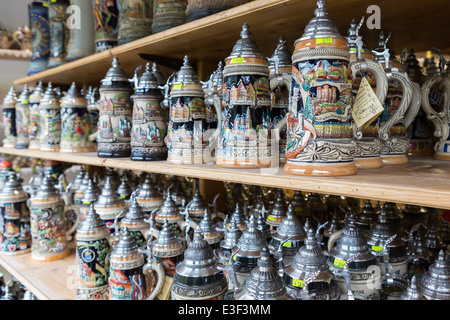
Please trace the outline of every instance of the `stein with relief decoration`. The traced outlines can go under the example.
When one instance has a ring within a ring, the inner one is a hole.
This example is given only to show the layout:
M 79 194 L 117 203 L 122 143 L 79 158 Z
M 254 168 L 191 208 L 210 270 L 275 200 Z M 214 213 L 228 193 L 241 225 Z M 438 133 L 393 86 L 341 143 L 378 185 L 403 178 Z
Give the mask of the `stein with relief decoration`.
M 29 115 L 30 111 L 29 100 L 30 93 L 29 88 L 27 84 L 25 84 L 23 90 L 20 94 L 17 100 L 15 107 L 16 111 L 16 128 L 17 136 L 16 141 L 15 148 L 20 149 L 27 149 L 29 144 L 28 131 L 29 124 L 30 120 Z
M 328 18 L 324 0 L 318 0 L 315 16 L 306 27 L 303 36 L 296 41 L 293 57 L 290 104 L 287 119 L 287 142 L 286 146 L 284 172 L 291 174 L 314 176 L 333 176 L 352 175 L 357 173 L 357 168 L 354 162 L 356 151 L 354 124 L 352 106 L 353 102 L 352 93 L 352 78 L 363 69 L 375 77 L 377 83 L 381 83 L 382 71 L 377 64 L 369 60 L 365 60 L 364 64 L 357 61 L 351 61 L 347 41 L 339 32 L 335 24 Z
M 48 83 L 47 88 L 39 104 L 40 120 L 40 126 L 41 130 L 40 135 L 40 151 L 59 151 L 61 136 L 61 114 L 60 99 L 57 93 L 53 87 L 52 83 Z
M 9 91 L 3 100 L 2 111 L 3 119 L 4 133 L 3 146 L 7 148 L 14 148 L 16 143 L 17 136 L 16 125 L 16 112 L 15 107 L 17 99 L 17 95 L 16 91 L 14 87 L 10 87 Z
M 28 133 L 29 143 L 28 150 L 40 150 L 40 118 L 39 105 L 44 93 L 44 88 L 42 82 L 39 82 L 37 86 L 34 90 L 30 95 L 29 100 L 29 104 L 30 102 Z

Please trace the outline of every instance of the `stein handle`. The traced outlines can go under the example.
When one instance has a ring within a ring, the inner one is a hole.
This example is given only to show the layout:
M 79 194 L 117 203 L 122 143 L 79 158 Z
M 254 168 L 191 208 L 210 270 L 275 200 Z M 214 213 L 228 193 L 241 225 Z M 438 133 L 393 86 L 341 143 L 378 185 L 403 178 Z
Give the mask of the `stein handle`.
M 411 103 L 406 113 L 404 118 L 405 126 L 408 127 L 410 126 L 416 117 L 420 109 L 421 103 L 421 89 L 419 84 L 415 82 L 411 81 L 412 89 L 412 98 Z
M 334 232 L 334 233 L 330 235 L 327 245 L 328 252 L 330 252 L 332 248 L 333 249 L 335 241 L 340 237 L 343 232 L 342 230 L 340 231 Z
M 412 98 L 413 89 L 412 88 L 411 82 L 406 74 L 403 72 L 392 70 L 390 73 L 389 79 L 395 80 L 399 82 L 403 90 L 402 100 L 397 110 L 391 115 L 387 121 L 380 125 L 379 131 L 379 135 L 381 139 L 385 141 L 389 139 L 389 130 L 396 124 L 404 120 L 404 116 L 408 109 L 410 105 Z
M 215 147 L 218 143 L 218 141 L 220 136 L 221 128 L 220 130 L 222 119 L 221 100 L 220 98 L 216 96 L 212 98 L 214 107 L 216 112 L 218 126 L 214 133 L 209 139 L 209 147 Z
M 188 224 L 189 223 L 190 228 L 194 229 L 195 230 L 198 225 L 197 223 L 191 220 L 189 220 L 189 222 L 187 222 L 184 220 L 180 221 L 179 220 L 178 225 L 179 225 L 181 229 L 183 234 L 185 234 L 185 230 Z
M 65 204 L 65 212 L 72 210 L 74 211 L 76 215 L 76 219 L 74 223 L 71 228 L 70 228 L 66 231 L 66 235 L 67 241 L 71 241 L 73 237 L 72 236 L 72 235 L 76 230 L 78 226 L 79 222 L 80 214 L 79 206 L 71 204 L 71 202 L 68 194 L 62 194 L 61 196 Z
M 351 64 L 352 74 L 355 75 L 359 73 L 363 73 L 367 72 L 373 75 L 375 79 L 376 85 L 376 90 L 375 94 L 382 105 L 383 105 L 387 95 L 388 91 L 388 79 L 382 65 L 378 62 L 369 60 L 362 61 L 364 62 L 356 61 Z M 362 134 L 361 130 L 357 126 L 353 119 L 352 121 L 353 133 L 355 139 L 359 140 L 362 138 Z
M 145 264 L 143 270 L 144 274 L 146 277 L 147 286 L 147 290 L 152 287 L 152 283 L 153 273 L 151 272 L 153 269 L 156 273 L 157 277 L 157 281 L 156 285 L 149 296 L 147 296 L 146 300 L 154 300 L 155 298 L 160 292 L 162 290 L 165 278 L 165 273 L 164 268 L 162 264 L 159 260 L 155 259 L 152 259 L 152 261 Z
M 441 141 L 449 136 L 449 127 L 445 120 L 447 110 L 444 109 L 443 112 L 438 112 L 432 108 L 430 104 L 429 99 L 430 92 L 432 87 L 442 79 L 441 76 L 434 76 L 429 78 L 422 84 L 421 91 L 421 97 L 422 107 L 424 111 L 427 115 L 427 118 L 434 124 L 435 130 L 433 134 L 436 138 L 440 138 Z M 448 92 L 444 92 L 444 108 L 447 108 L 449 97 Z
M 94 142 L 92 141 L 96 141 L 97 140 L 98 132 L 97 130 L 95 133 L 89 135 L 88 140 Z
M 272 91 L 281 84 L 284 84 L 288 89 L 290 88 L 291 80 L 291 76 L 287 74 L 284 74 L 280 77 L 274 76 L 270 78 L 269 82 L 270 88 L 271 92 Z

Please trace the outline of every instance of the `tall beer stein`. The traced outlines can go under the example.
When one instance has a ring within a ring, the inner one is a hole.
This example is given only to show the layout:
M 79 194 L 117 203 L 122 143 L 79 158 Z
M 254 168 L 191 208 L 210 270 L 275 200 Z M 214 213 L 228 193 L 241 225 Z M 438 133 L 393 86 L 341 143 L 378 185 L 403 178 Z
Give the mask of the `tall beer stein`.
M 369 60 L 365 61 L 364 65 L 359 62 L 351 62 L 347 41 L 339 32 L 335 24 L 328 18 L 324 0 L 318 0 L 315 16 L 306 27 L 303 36 L 296 41 L 293 57 L 290 104 L 287 119 L 287 142 L 285 156 L 284 173 L 313 176 L 339 176 L 356 174 L 357 169 L 354 163 L 356 148 L 352 119 L 352 79 L 359 71 L 364 70 L 371 73 L 375 77 L 377 83 L 381 83 L 382 71 L 377 64 Z
M 67 49 L 69 40 L 70 32 L 70 28 L 68 28 L 67 23 L 69 17 L 67 9 L 70 4 L 70 0 L 53 0 L 48 5 L 48 10 L 50 29 L 50 54 L 48 64 L 48 68 L 52 68 L 63 64 L 67 62 L 66 58 L 67 54 Z
M 41 100 L 39 105 L 40 117 L 40 126 L 41 130 L 40 137 L 40 151 L 59 151 L 60 146 L 61 134 L 61 121 L 60 98 L 54 89 L 52 83 L 48 83 L 47 88 Z
M 129 80 L 124 72 L 120 67 L 117 57 L 114 57 L 112 66 L 108 71 L 105 77 L 101 82 L 100 93 L 100 107 L 98 128 L 99 130 L 97 138 L 98 146 L 98 156 L 102 158 L 121 157 L 129 157 L 131 152 L 130 143 L 131 138 L 132 106 L 130 98 L 132 90 Z
M 29 100 L 29 108 L 30 106 L 29 115 L 30 119 L 29 120 L 28 132 L 29 144 L 28 149 L 33 150 L 40 150 L 40 116 L 39 105 L 44 93 L 44 88 L 42 82 L 39 82 L 37 86 L 34 90 L 30 95 Z
M 428 117 L 434 125 L 434 137 L 439 139 L 434 148 L 435 151 L 434 158 L 442 160 L 450 160 L 450 106 L 449 102 L 450 90 L 450 69 L 440 50 L 433 48 L 434 52 L 440 55 L 439 69 L 439 73 L 426 79 L 422 86 L 422 105 Z
M 27 75 L 32 75 L 43 71 L 47 69 L 50 52 L 50 34 L 49 15 L 48 2 L 34 0 L 29 6 L 28 8 L 30 24 L 32 38 L 31 42 L 32 48 L 32 52 L 29 69 Z
M 3 118 L 4 133 L 3 146 L 7 148 L 14 148 L 16 143 L 17 138 L 16 123 L 16 112 L 15 107 L 17 100 L 17 95 L 16 91 L 14 87 L 10 87 L 9 91 L 3 100 L 2 112 Z
M 95 52 L 97 53 L 105 51 L 113 48 L 117 46 L 118 42 L 117 37 L 118 37 L 119 21 L 119 11 L 118 4 L 117 0 L 94 0 L 92 1 L 94 17 L 95 43 Z
M 118 41 L 118 45 L 120 45 L 149 36 L 152 32 L 151 28 L 153 17 L 153 0 L 117 0 L 119 9 L 119 20 Z
M 28 205 L 30 209 L 31 221 L 31 233 L 32 237 L 31 258 L 37 261 L 53 261 L 67 257 L 70 253 L 69 242 L 71 238 L 71 234 L 76 230 L 78 223 L 78 218 L 68 231 L 68 221 L 65 212 L 69 203 L 65 194 L 62 196 L 56 187 L 57 181 L 51 175 L 50 171 L 47 170 L 43 179 L 40 187 L 37 191 L 28 201 Z
M 20 149 L 27 149 L 29 144 L 28 131 L 29 124 L 30 120 L 29 115 L 30 111 L 29 106 L 29 99 L 30 93 L 29 88 L 27 84 L 25 84 L 23 90 L 17 99 L 16 106 L 15 105 L 16 113 L 16 126 L 17 136 L 15 148 Z

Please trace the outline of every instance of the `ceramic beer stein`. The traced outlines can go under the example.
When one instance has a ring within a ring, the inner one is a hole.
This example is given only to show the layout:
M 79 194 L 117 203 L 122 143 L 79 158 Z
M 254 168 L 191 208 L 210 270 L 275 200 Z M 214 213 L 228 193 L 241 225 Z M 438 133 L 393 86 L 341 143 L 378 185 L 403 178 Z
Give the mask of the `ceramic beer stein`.
M 143 74 L 138 79 L 137 74 L 140 67 L 135 71 L 134 90 L 134 94 L 130 97 L 133 101 L 133 113 L 131 135 L 131 160 L 136 160 L 140 161 L 147 160 L 166 160 L 167 156 L 167 148 L 164 142 L 167 132 L 167 125 L 166 112 L 162 109 L 160 104 L 163 99 L 162 93 L 158 87 L 157 80 L 150 68 L 150 64 L 147 63 Z
M 274 266 L 273 261 L 267 248 L 262 248 L 256 267 L 252 270 L 250 276 L 243 285 L 235 291 L 235 300 L 295 300 L 287 291 L 284 283 L 276 268 Z
M 439 253 L 438 259 L 431 265 L 429 269 L 419 281 L 419 287 L 421 290 L 423 295 L 429 300 L 450 300 L 450 263 L 443 250 L 442 249 Z
M 28 149 L 33 150 L 40 150 L 40 116 L 39 105 L 44 93 L 44 88 L 42 82 L 40 81 L 34 91 L 30 94 L 29 99 L 29 108 L 30 106 L 29 115 L 29 119 L 28 134 L 29 144 Z
M 439 139 L 434 146 L 434 158 L 442 160 L 450 160 L 450 140 L 449 136 L 450 120 L 449 94 L 450 90 L 450 70 L 448 67 L 448 61 L 445 60 L 440 50 L 433 48 L 434 52 L 440 55 L 439 70 L 438 74 L 427 78 L 422 85 L 422 106 L 427 115 L 427 117 L 432 123 L 434 127 L 433 136 Z
M 352 110 L 352 80 L 359 71 L 364 70 L 372 74 L 375 78 L 377 83 L 382 83 L 383 71 L 376 62 L 368 60 L 363 63 L 356 61 L 351 61 L 346 39 L 340 34 L 335 25 L 327 16 L 328 12 L 325 6 L 325 1 L 319 0 L 315 12 L 316 17 L 312 19 L 305 29 L 303 36 L 296 41 L 294 53 L 292 57 L 293 63 L 290 106 L 287 121 L 288 139 L 287 137 L 285 173 L 318 176 L 336 176 L 356 174 L 357 169 L 354 163 L 354 159 L 356 152 L 356 145 L 353 139 L 355 133 L 353 129 Z
M 169 118 L 166 142 L 168 153 L 167 161 L 170 163 L 181 164 L 191 164 L 195 163 L 200 164 L 205 162 L 203 154 L 208 142 L 204 137 L 206 126 L 206 110 L 204 102 L 204 93 L 196 72 L 189 63 L 188 56 L 185 55 L 182 68 L 174 75 L 175 79 L 171 81 L 171 76 L 166 83 L 166 95 L 165 99 L 170 99 L 168 104 L 164 103 L 163 106 L 169 106 Z M 170 97 L 167 93 L 170 87 Z
M 74 204 L 78 206 L 79 216 L 79 223 L 82 223 L 85 219 L 85 218 L 89 211 L 91 206 L 92 205 L 97 201 L 101 192 L 101 189 L 97 186 L 96 185 L 93 180 L 89 178 L 87 186 L 83 190 L 83 192 L 79 199 L 79 203 Z
M 1 216 L 0 251 L 0 255 L 16 255 L 30 252 L 31 243 L 30 226 L 30 214 L 27 202 L 29 195 L 23 190 L 22 186 L 14 172 L 10 172 L 7 176 L 7 180 L 2 188 L 0 192 L 0 212 Z
M 380 122 L 379 133 L 380 137 L 383 141 L 383 148 L 381 154 L 381 158 L 384 164 L 403 164 L 408 162 L 407 154 L 409 147 L 409 142 L 407 138 L 407 128 L 413 121 L 420 107 L 420 93 L 417 86 L 412 84 L 402 65 L 395 57 L 393 52 L 387 48 L 387 42 L 390 38 L 384 39 L 384 32 L 380 32 L 378 47 L 373 50 L 376 56 L 376 60 L 382 64 L 388 78 L 388 93 L 384 102 L 384 110 L 380 116 Z
M 60 98 L 54 89 L 52 83 L 48 83 L 47 88 L 39 104 L 40 118 L 40 151 L 59 151 L 61 136 L 61 117 Z
M 142 208 L 142 209 L 148 217 L 152 211 L 159 208 L 163 205 L 164 201 L 164 197 L 158 190 L 153 183 L 149 174 L 145 172 L 144 180 L 138 187 L 134 193 L 134 196 L 139 204 Z
M 120 45 L 149 36 L 152 32 L 153 12 L 153 0 L 140 0 L 136 1 L 124 0 L 118 0 L 119 16 L 118 45 Z
M 16 113 L 15 106 L 17 102 L 17 95 L 14 87 L 12 86 L 9 90 L 7 94 L 3 99 L 2 111 L 3 119 L 4 133 L 3 146 L 7 148 L 15 148 L 17 138 L 16 123 Z
M 76 300 L 108 300 L 108 283 L 110 268 L 110 263 L 109 256 L 111 252 L 110 239 L 110 232 L 105 223 L 99 216 L 94 209 L 93 204 L 90 204 L 88 213 L 83 222 L 81 222 L 76 233 L 76 255 L 75 264 L 77 272 L 76 275 Z
M 16 129 L 17 135 L 15 149 L 27 149 L 29 144 L 28 131 L 29 124 L 30 120 L 29 114 L 30 114 L 29 98 L 30 94 L 29 88 L 27 84 L 25 84 L 23 90 L 18 97 L 15 107 L 16 113 Z
M 267 58 L 262 55 L 259 48 L 252 38 L 248 25 L 244 23 L 241 33 L 241 37 L 235 44 L 230 55 L 225 59 L 223 74 L 222 111 L 218 112 L 221 116 L 219 120 L 219 129 L 216 134 L 218 137 L 216 163 L 218 167 L 235 168 L 256 168 L 269 167 L 274 164 L 275 155 L 273 151 L 272 123 L 270 119 L 270 105 L 269 70 Z M 282 127 L 284 121 L 280 121 L 277 128 Z
M 181 263 L 177 265 L 175 274 L 171 290 L 171 295 L 173 300 L 223 300 L 228 287 L 227 281 L 224 273 L 217 268 L 217 263 L 214 256 L 213 250 L 206 240 L 204 240 L 201 232 L 196 232 L 193 239 L 189 244 L 184 253 L 184 259 Z
M 341 295 L 334 275 L 330 270 L 327 264 L 327 258 L 317 241 L 314 229 L 310 229 L 307 234 L 304 244 L 297 252 L 294 257 L 292 262 L 286 266 L 283 275 L 283 280 L 286 286 L 287 291 L 292 296 L 298 299 L 329 300 L 339 300 Z
M 50 2 L 48 6 L 48 10 L 50 30 L 50 53 L 48 65 L 48 68 L 52 68 L 63 64 L 67 62 L 66 59 L 70 33 L 67 23 L 69 16 L 67 13 L 67 9 L 70 4 L 70 0 L 59 0 Z
M 60 100 L 61 114 L 62 128 L 60 146 L 60 152 L 68 153 L 83 152 L 91 152 L 95 151 L 93 142 L 91 140 L 92 128 L 89 114 L 87 106 L 87 101 L 74 82 L 71 86 L 64 97 Z
M 31 255 L 32 259 L 38 261 L 53 261 L 67 257 L 70 253 L 70 248 L 69 243 L 72 234 L 76 230 L 78 223 L 78 217 L 74 224 L 68 229 L 68 221 L 65 212 L 68 209 L 73 209 L 68 206 L 69 202 L 66 194 L 61 194 L 56 187 L 56 179 L 53 178 L 49 170 L 47 170 L 43 179 L 40 187 L 37 191 L 27 202 L 30 209 L 31 221 L 30 219 L 32 240 Z
M 153 0 L 153 11 L 152 34 L 156 33 L 184 24 L 186 21 L 186 12 L 187 0 Z
M 151 257 L 145 263 L 145 256 L 132 238 L 127 228 L 122 228 L 120 234 L 120 238 L 117 244 L 113 245 L 110 257 L 110 276 L 108 281 L 109 285 L 109 300 L 153 300 L 160 291 L 162 287 L 165 275 L 162 265 Z M 154 274 L 153 270 L 157 275 L 156 285 L 153 289 L 152 283 Z
M 114 57 L 112 66 L 108 71 L 105 77 L 101 82 L 100 93 L 100 104 L 97 142 L 98 144 L 98 156 L 102 158 L 121 157 L 129 157 L 131 150 L 130 146 L 131 136 L 132 112 L 132 105 L 130 100 L 130 96 L 132 92 L 132 88 L 129 81 L 124 72 L 120 67 L 117 57 Z
M 142 247 L 147 244 L 147 242 L 150 236 L 150 226 L 148 222 L 146 222 L 146 216 L 142 209 L 138 203 L 135 197 L 133 197 L 130 206 L 125 215 L 120 221 L 120 228 L 126 227 L 130 234 L 130 236 L 136 243 L 137 247 Z
M 268 59 L 269 63 L 269 79 L 271 99 L 271 107 L 270 111 L 272 124 L 273 128 L 286 116 L 289 104 L 289 91 L 291 79 L 292 63 L 291 58 L 292 54 L 288 48 L 286 42 L 282 36 L 278 40 L 277 46 L 272 56 Z M 280 132 L 279 151 L 279 159 L 280 163 L 285 163 L 285 159 L 284 155 L 286 146 L 286 128 L 284 125 Z
M 34 0 L 28 7 L 30 24 L 32 39 L 31 44 L 32 48 L 32 52 L 30 64 L 27 75 L 32 75 L 43 71 L 47 69 L 50 52 L 50 34 L 49 15 L 48 4 L 43 1 L 38 1 Z
M 355 123 L 354 129 L 356 133 L 355 141 L 356 145 L 356 152 L 354 162 L 357 167 L 362 168 L 379 168 L 383 166 L 381 158 L 382 142 L 378 133 L 380 119 L 377 117 L 365 128 L 357 128 Z M 350 54 L 350 62 L 363 62 L 367 60 L 376 63 L 375 56 L 371 50 L 367 46 L 365 42 L 359 34 L 359 30 L 364 20 L 364 17 L 358 26 L 354 20 L 352 22 L 348 32 L 347 41 Z M 355 75 L 352 82 L 352 92 L 355 100 L 363 77 L 365 77 L 373 90 L 375 91 L 377 97 L 380 102 L 385 101 L 388 88 L 388 80 L 384 72 L 380 71 L 381 76 L 380 78 L 381 82 L 376 83 L 375 76 L 362 70 Z M 382 70 L 382 66 L 378 65 L 379 70 Z
M 75 27 L 69 28 L 69 32 L 66 59 L 68 61 L 72 61 L 91 55 L 95 53 L 95 42 L 94 19 L 93 6 L 92 2 L 88 2 L 81 0 L 70 0 L 70 6 L 76 6 L 82 14 L 78 17 L 79 21 L 79 25 L 77 25 L 75 20 Z M 77 14 L 76 10 L 73 9 L 69 14 Z
M 117 1 L 105 0 L 93 0 L 94 25 L 95 35 L 95 53 L 102 52 L 108 50 L 117 46 L 117 41 L 119 25 L 119 10 Z

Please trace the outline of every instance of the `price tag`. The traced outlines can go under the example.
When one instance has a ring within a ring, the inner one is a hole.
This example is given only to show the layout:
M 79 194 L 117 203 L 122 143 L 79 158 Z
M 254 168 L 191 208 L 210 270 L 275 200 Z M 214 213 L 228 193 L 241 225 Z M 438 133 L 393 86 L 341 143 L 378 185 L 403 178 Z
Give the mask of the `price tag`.
M 267 219 L 271 221 L 274 221 L 276 219 L 272 216 L 268 216 Z
M 339 267 L 344 268 L 346 264 L 346 261 L 341 259 L 335 258 L 334 261 L 334 265 L 335 265 Z
M 361 82 L 352 110 L 352 116 L 358 128 L 363 129 L 367 128 L 384 110 L 383 106 L 377 97 L 372 88 L 365 77 L 364 77 Z
M 282 246 L 285 247 L 291 248 L 292 246 L 292 242 L 288 241 L 286 242 L 284 242 Z
M 236 261 L 237 257 L 237 255 L 234 255 L 232 259 L 232 260 Z
M 170 290 L 173 282 L 173 278 L 168 276 L 165 276 L 165 280 L 162 288 L 160 292 L 157 296 L 159 300 L 169 300 L 170 294 Z
M 85 200 L 81 202 L 84 204 L 89 204 L 87 205 L 91 204 L 91 201 Z
M 379 252 L 383 250 L 383 246 L 372 246 L 372 250 L 376 252 Z
M 303 288 L 305 282 L 304 280 L 300 280 L 298 279 L 292 278 L 292 285 L 295 287 Z
M 29 101 L 28 100 L 24 100 L 19 102 L 22 104 L 29 104 Z
M 121 198 L 124 199 L 127 197 L 124 195 L 122 195 Z
M 316 40 L 316 44 L 331 44 L 333 39 L 331 38 L 317 38 Z
M 178 83 L 173 85 L 173 89 L 180 89 L 184 86 L 183 85 L 182 83 Z
M 231 61 L 232 64 L 239 64 L 244 62 L 244 58 L 242 57 L 235 57 L 237 58 L 232 58 Z

